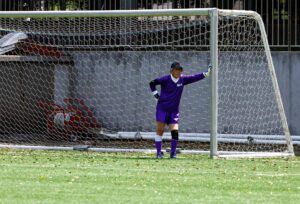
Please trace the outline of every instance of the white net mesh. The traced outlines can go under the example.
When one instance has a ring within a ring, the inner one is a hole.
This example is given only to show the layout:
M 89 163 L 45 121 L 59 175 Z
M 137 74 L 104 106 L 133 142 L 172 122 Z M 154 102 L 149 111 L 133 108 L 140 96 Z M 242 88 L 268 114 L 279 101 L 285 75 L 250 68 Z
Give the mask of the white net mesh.
M 184 68 L 185 75 L 204 71 L 210 62 L 209 47 L 210 25 L 208 17 L 198 16 L 187 17 L 181 16 L 162 16 L 160 17 L 120 17 L 102 18 L 98 17 L 46 18 L 0 18 L 0 32 L 2 37 L 15 32 L 23 33 L 27 37 L 14 41 L 8 48 L 7 43 L 2 44 L 0 60 L 1 67 L 0 78 L 1 95 L 0 100 L 0 142 L 4 144 L 49 145 L 76 145 L 85 144 L 97 147 L 128 148 L 153 148 L 153 140 L 155 133 L 155 108 L 156 102 L 151 93 L 149 83 L 152 79 L 168 74 L 170 65 L 174 61 L 180 61 Z M 243 17 L 225 18 L 221 17 L 219 25 L 220 66 L 219 83 L 219 116 L 220 150 L 258 151 L 256 150 L 282 151 L 286 149 L 286 143 L 278 137 L 284 137 L 272 86 L 258 27 L 253 19 L 244 15 Z M 209 144 L 211 97 L 210 79 L 206 79 L 185 88 L 181 103 L 180 136 L 180 148 L 187 149 L 208 150 Z M 257 138 L 252 135 L 268 135 L 266 143 L 261 140 L 263 145 L 254 144 Z M 282 142 L 278 145 L 274 145 L 273 140 Z M 166 139 L 170 139 L 170 134 L 166 134 Z
M 255 152 L 264 151 L 287 151 L 287 146 L 281 144 L 286 144 L 286 138 L 276 99 L 275 89 L 271 76 L 272 74 L 269 68 L 260 28 L 257 20 L 254 16 L 248 15 L 231 16 L 229 15 L 219 15 L 219 77 L 218 82 L 219 86 L 218 131 L 218 139 L 230 141 L 231 145 L 220 145 L 218 149 L 227 151 L 232 149 L 236 149 L 240 151 L 251 151 Z

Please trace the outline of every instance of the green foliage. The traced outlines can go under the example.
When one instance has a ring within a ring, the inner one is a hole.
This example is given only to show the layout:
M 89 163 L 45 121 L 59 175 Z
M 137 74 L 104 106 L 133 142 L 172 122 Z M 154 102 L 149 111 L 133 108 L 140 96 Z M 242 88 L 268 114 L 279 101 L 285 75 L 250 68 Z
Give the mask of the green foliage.
M 86 10 L 88 7 L 89 0 L 67 0 L 66 3 L 66 10 Z
M 179 159 L 175 160 L 165 159 L 160 160 L 154 159 L 154 155 L 126 153 L 111 153 L 47 151 L 32 151 L 0 149 L 0 203 L 186 203 L 296 203 L 300 198 L 300 158 L 232 160 L 211 160 L 207 156 L 193 155 L 179 155 Z
M 63 10 L 63 8 L 64 6 L 66 10 L 86 10 L 90 7 L 88 6 L 90 1 L 91 0 L 67 0 L 65 1 L 65 5 L 62 4 L 61 1 L 57 0 L 54 0 L 49 2 L 49 10 Z

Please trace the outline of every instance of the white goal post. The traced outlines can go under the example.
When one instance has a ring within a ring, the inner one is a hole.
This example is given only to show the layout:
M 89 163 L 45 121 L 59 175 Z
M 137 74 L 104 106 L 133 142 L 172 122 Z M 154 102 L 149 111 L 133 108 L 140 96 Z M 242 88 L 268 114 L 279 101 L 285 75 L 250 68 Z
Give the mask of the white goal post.
M 0 12 L 0 38 L 16 33 L 27 37 L 14 42 L 13 48 L 1 53 L 0 58 L 0 122 L 0 147 L 59 149 L 69 150 L 84 145 L 84 150 L 103 151 L 151 151 L 155 134 L 155 103 L 147 84 L 153 79 L 168 73 L 171 61 L 180 61 L 185 68 L 184 73 L 191 74 L 203 71 L 210 62 L 213 66 L 211 79 L 206 79 L 185 89 L 181 105 L 181 112 L 179 145 L 185 153 L 209 153 L 212 158 L 229 157 L 294 156 L 293 145 L 286 118 L 266 33 L 262 18 L 256 12 L 239 10 L 222 10 L 213 8 L 203 9 L 173 9 L 98 11 L 44 11 Z M 165 139 L 167 147 L 170 136 L 167 132 Z
M 211 35 L 211 55 L 213 67 L 216 67 L 215 71 L 212 76 L 212 117 L 211 140 L 211 144 L 210 153 L 211 157 L 217 157 L 218 155 L 217 147 L 218 111 L 218 65 L 218 13 L 223 16 L 236 16 L 251 15 L 258 23 L 262 38 L 263 44 L 265 51 L 269 72 L 271 76 L 273 88 L 274 88 L 275 96 L 279 112 L 284 134 L 286 136 L 286 140 L 288 148 L 288 153 L 294 154 L 294 152 L 291 137 L 288 126 L 283 105 L 275 71 L 269 46 L 268 40 L 263 21 L 261 17 L 257 12 L 251 11 L 229 10 L 212 10 L 210 14 L 212 21 L 212 26 L 216 28 Z

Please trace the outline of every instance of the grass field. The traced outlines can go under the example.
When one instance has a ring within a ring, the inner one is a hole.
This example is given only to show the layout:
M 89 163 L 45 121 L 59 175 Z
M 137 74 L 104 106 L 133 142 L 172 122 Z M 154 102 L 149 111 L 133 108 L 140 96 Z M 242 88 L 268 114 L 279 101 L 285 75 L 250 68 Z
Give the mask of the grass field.
M 276 159 L 212 160 L 207 156 L 193 155 L 182 155 L 176 160 L 171 160 L 166 158 L 161 160 L 153 159 L 153 155 L 126 153 L 104 153 L 67 151 L 39 151 L 0 149 L 0 203 L 125 203 L 236 203 L 299 203 L 300 197 L 300 157 Z

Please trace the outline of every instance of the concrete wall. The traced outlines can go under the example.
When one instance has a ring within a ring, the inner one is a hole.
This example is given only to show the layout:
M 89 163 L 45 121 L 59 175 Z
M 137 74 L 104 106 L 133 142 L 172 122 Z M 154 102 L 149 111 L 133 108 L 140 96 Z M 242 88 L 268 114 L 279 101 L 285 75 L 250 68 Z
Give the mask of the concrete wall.
M 277 75 L 277 77 L 281 92 L 284 106 L 291 134 L 296 135 L 300 135 L 300 76 L 300 52 L 273 52 L 272 54 L 273 60 Z
M 152 95 L 149 86 L 151 80 L 163 75 L 169 74 L 170 63 L 178 58 L 186 68 L 186 73 L 191 74 L 204 69 L 208 63 L 208 53 L 183 53 L 177 54 L 173 52 L 119 52 L 101 53 L 77 53 L 73 55 L 76 72 L 76 80 L 77 84 L 75 92 L 76 97 L 84 99 L 93 108 L 97 118 L 107 127 L 120 130 L 129 131 L 155 131 L 155 109 L 156 101 Z M 188 132 L 209 131 L 209 109 L 210 105 L 208 103 L 210 95 L 209 80 L 203 80 L 200 85 L 190 87 L 186 89 L 183 96 L 181 118 L 182 116 L 182 130 Z
M 64 72 L 65 67 L 57 67 L 55 78 L 56 87 L 60 89 L 55 91 L 55 99 L 68 98 L 71 91 L 74 97 L 83 98 L 96 115 L 99 121 L 107 127 L 114 129 L 130 131 L 155 131 L 155 102 L 148 86 L 149 81 L 155 78 L 169 73 L 170 62 L 177 60 L 185 67 L 185 74 L 192 74 L 204 70 L 209 62 L 209 52 L 113 52 L 107 53 L 81 52 L 72 54 L 75 68 L 70 75 Z M 238 77 L 231 80 L 225 80 L 233 75 L 244 77 L 246 72 L 251 72 L 247 86 L 252 90 L 248 96 L 241 96 L 236 93 L 243 93 L 245 89 L 238 89 L 232 95 L 224 94 L 225 100 L 232 100 L 236 103 L 227 101 L 227 111 L 223 111 L 223 115 L 232 115 L 230 120 L 221 118 L 219 131 L 245 133 L 256 124 L 257 133 L 265 133 L 263 129 L 273 133 L 281 130 L 278 114 L 271 114 L 276 112 L 273 102 L 266 102 L 264 93 L 268 94 L 272 91 L 269 86 L 269 80 L 265 72 L 260 72 L 260 67 L 255 64 L 266 63 L 263 61 L 248 61 L 239 59 L 241 64 L 236 64 L 231 55 L 223 55 L 224 59 L 228 61 L 228 72 L 224 77 L 225 82 L 221 85 L 224 92 L 229 91 L 233 88 L 233 84 L 239 81 Z M 300 112 L 299 108 L 300 102 L 300 79 L 300 53 L 274 52 L 272 54 L 285 109 L 291 133 L 295 135 L 300 135 Z M 210 132 L 210 78 L 202 81 L 185 88 L 181 104 L 181 119 L 180 124 L 182 132 Z M 232 73 L 236 65 L 245 68 L 244 73 Z M 244 105 L 239 103 L 242 99 L 252 110 L 245 114 Z M 64 84 L 72 84 L 73 89 L 65 85 L 61 86 L 61 81 L 68 81 L 73 81 Z M 267 111 L 260 116 L 262 106 L 267 106 Z M 239 122 L 239 126 L 233 126 L 231 121 Z M 245 58 L 244 54 L 240 54 L 238 58 Z M 278 127 L 272 130 L 267 126 Z M 225 110 L 222 103 L 220 109 Z M 266 91 L 261 87 L 268 87 Z M 271 122 L 265 122 L 271 118 Z M 66 74 L 59 74 L 62 71 Z M 260 76 L 260 80 L 255 79 Z

